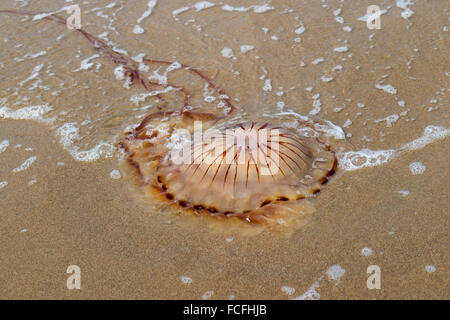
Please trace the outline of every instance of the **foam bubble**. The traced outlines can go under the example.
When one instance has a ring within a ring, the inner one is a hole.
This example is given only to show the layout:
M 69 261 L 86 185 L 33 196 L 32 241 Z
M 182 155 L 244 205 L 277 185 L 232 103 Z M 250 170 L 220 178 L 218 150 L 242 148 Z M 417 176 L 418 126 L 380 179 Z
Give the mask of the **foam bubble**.
M 371 248 L 366 247 L 361 249 L 361 253 L 362 255 L 367 257 L 372 255 L 373 252 Z
M 9 145 L 9 141 L 6 139 L 4 140 L 0 143 L 0 153 L 5 152 Z
M 396 2 L 396 6 L 402 9 L 403 9 L 401 15 L 404 19 L 408 19 L 415 13 L 408 7 L 411 6 L 415 3 L 413 1 L 409 0 L 397 0 Z
M 192 278 L 188 276 L 181 276 L 181 282 L 185 284 L 189 284 L 192 283 Z
M 232 49 L 227 47 L 224 47 L 221 51 L 222 56 L 228 59 L 234 57 L 234 53 Z
M 327 271 L 327 275 L 329 280 L 332 280 L 337 282 L 338 284 L 344 275 L 345 274 L 345 270 L 339 265 L 332 265 Z
M 119 170 L 115 169 L 110 172 L 110 177 L 113 179 L 119 179 L 121 178 L 121 174 Z
M 6 181 L 0 181 L 0 189 L 1 189 L 7 186 L 8 184 L 8 182 Z
M 198 11 L 212 7 L 216 5 L 217 4 L 206 1 L 201 1 L 194 4 L 194 8 Z
M 205 300 L 206 300 L 212 297 L 214 293 L 214 291 L 210 290 L 208 291 L 207 291 L 202 295 L 202 299 Z
M 346 52 L 348 51 L 348 47 L 346 46 L 340 46 L 342 47 L 338 47 L 334 48 L 334 51 L 337 52 Z
M 362 21 L 367 23 L 368 20 L 374 16 L 375 16 L 376 18 L 377 14 L 373 14 L 369 12 L 368 12 L 363 16 L 358 18 L 358 21 Z M 379 11 L 379 16 L 382 17 L 380 16 L 387 13 L 387 9 L 383 9 Z
M 293 295 L 295 292 L 295 288 L 294 288 L 287 286 L 282 286 L 281 288 L 281 292 L 282 291 L 288 295 Z
M 376 88 L 384 91 L 391 94 L 397 94 L 397 89 L 391 85 L 389 84 L 384 85 L 380 84 L 375 84 L 375 86 Z
M 378 119 L 375 120 L 376 123 L 383 122 L 381 121 L 386 121 L 386 126 L 388 127 L 392 127 L 392 123 L 398 121 L 399 117 L 397 114 L 393 114 L 384 118 Z
M 52 122 L 52 120 L 44 120 L 43 116 L 54 109 L 46 104 L 44 105 L 37 105 L 26 107 L 21 108 L 16 110 L 11 109 L 5 106 L 0 108 L 0 118 L 8 119 L 21 120 L 34 120 L 48 122 Z
M 252 45 L 241 45 L 240 47 L 240 51 L 243 53 L 245 53 L 249 51 L 254 49 L 254 46 Z
M 436 271 L 436 267 L 432 265 L 429 265 L 425 266 L 425 271 L 429 273 L 434 273 Z
M 135 25 L 133 29 L 133 33 L 137 34 L 141 34 L 145 32 L 145 30 L 139 25 Z
M 77 69 L 72 71 L 73 72 L 77 72 L 83 70 L 87 70 L 91 68 L 94 64 L 93 62 L 89 62 L 92 60 L 96 58 L 99 58 L 100 56 L 99 54 L 95 54 L 85 59 L 80 62 L 80 68 Z M 99 68 L 100 64 L 97 64 L 97 69 Z
M 299 35 L 305 32 L 305 30 L 306 30 L 304 26 L 299 26 L 301 27 L 296 28 L 294 32 L 298 35 Z
M 391 149 L 387 150 L 377 150 L 363 149 L 359 151 L 351 151 L 343 153 L 338 153 L 339 161 L 339 166 L 343 169 L 348 171 L 357 170 L 366 167 L 377 166 L 387 162 L 391 160 L 395 155 L 396 151 Z
M 266 79 L 264 84 L 263 91 L 272 91 L 272 86 L 271 81 L 270 79 Z
M 409 168 L 412 174 L 414 175 L 423 174 L 425 171 L 426 167 L 420 162 L 414 162 L 410 164 Z

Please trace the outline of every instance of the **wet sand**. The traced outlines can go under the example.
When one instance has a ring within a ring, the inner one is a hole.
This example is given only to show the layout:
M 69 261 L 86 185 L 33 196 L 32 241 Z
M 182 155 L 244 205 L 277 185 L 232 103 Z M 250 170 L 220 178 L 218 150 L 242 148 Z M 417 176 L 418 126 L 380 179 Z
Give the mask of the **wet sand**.
M 0 190 L 0 298 L 102 299 L 106 298 L 171 299 L 286 299 L 305 297 L 325 299 L 446 299 L 450 297 L 449 277 L 448 152 L 450 148 L 449 139 L 444 137 L 415 150 L 403 152 L 382 164 L 350 171 L 341 168 L 313 201 L 316 211 L 307 224 L 289 236 L 268 231 L 249 237 L 233 230 L 218 232 L 204 219 L 183 215 L 164 204 L 142 203 L 124 170 L 116 144 L 125 128 L 138 123 L 153 107 L 141 109 L 150 101 L 135 104 L 129 100 L 143 89 L 136 86 L 126 89 L 114 75 L 115 64 L 99 57 L 85 70 L 74 72 L 83 60 L 96 54 L 86 40 L 63 27 L 47 21 L 21 21 L 22 17 L 1 15 L 0 26 L 0 142 L 8 139 L 8 145 L 0 155 L 0 182 L 8 181 Z M 116 6 L 81 15 L 83 27 L 96 35 L 109 31 L 109 39 L 133 56 L 143 53 L 152 58 L 179 61 L 201 69 L 232 97 L 244 112 L 253 117 L 291 110 L 306 116 L 320 103 L 319 118 L 331 121 L 346 131 L 348 151 L 399 149 L 404 145 L 422 136 L 427 125 L 448 128 L 449 41 L 447 13 L 450 8 L 443 2 L 414 2 L 412 17 L 405 19 L 395 1 L 379 2 L 388 12 L 381 16 L 382 30 L 368 30 L 364 22 L 358 21 L 370 3 L 287 1 L 269 3 L 274 9 L 263 13 L 228 11 L 218 6 L 197 11 L 193 8 L 174 16 L 173 11 L 187 5 L 183 1 L 158 2 L 151 14 L 140 23 L 146 32 L 138 34 L 131 32 L 147 6 L 147 0 L 133 7 L 120 0 Z M 56 11 L 68 4 L 63 1 L 29 1 L 26 10 Z M 366 285 L 368 265 L 378 265 L 381 269 L 381 290 L 369 290 Z M 78 265 L 81 269 L 81 290 L 67 290 L 68 265 Z M 112 145 L 92 161 L 80 161 L 78 151 L 94 148 L 102 142 Z M 33 117 L 21 108 L 46 104 L 54 109 Z M 107 6 L 111 1 L 87 1 L 81 12 Z M 69 122 L 79 129 L 79 140 L 71 139 L 70 130 L 62 131 Z M 257 0 L 248 2 L 232 1 L 226 2 L 235 7 L 265 4 Z M 37 157 L 30 167 L 22 171 L 12 171 L 30 157 Z M 419 161 L 426 170 L 414 175 L 410 165 Z M 16 1 L 3 1 L 0 9 L 20 7 Z M 223 57 L 221 50 L 231 48 L 236 59 Z M 393 95 L 377 86 L 390 85 L 397 90 Z M 41 63 L 38 76 L 23 83 Z M 240 45 L 253 45 L 255 49 L 242 53 Z M 113 170 L 121 170 L 120 179 L 110 177 Z M 47 51 L 33 59 L 24 55 Z M 398 115 L 398 120 L 381 120 L 393 114 Z M 302 34 L 294 32 L 301 25 L 306 29 Z M 268 78 L 272 88 L 263 90 Z

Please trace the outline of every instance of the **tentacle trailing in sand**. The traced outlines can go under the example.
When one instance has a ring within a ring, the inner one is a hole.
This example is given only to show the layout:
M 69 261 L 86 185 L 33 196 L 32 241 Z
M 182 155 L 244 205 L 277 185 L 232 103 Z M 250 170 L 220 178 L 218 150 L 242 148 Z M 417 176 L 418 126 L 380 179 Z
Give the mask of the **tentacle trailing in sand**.
M 183 105 L 179 112 L 186 112 L 195 113 L 190 104 L 190 98 L 191 94 L 183 87 L 167 84 L 163 84 L 149 80 L 143 76 L 139 70 L 139 65 L 131 58 L 115 50 L 103 40 L 93 35 L 82 28 L 74 29 L 73 30 L 82 34 L 93 46 L 100 54 L 117 64 L 123 66 L 125 76 L 130 77 L 132 83 L 136 82 L 142 85 L 148 91 L 171 87 L 177 90 L 183 94 Z M 211 79 L 200 71 L 190 66 L 184 64 L 180 64 L 175 71 L 182 70 L 191 73 L 206 82 L 210 88 L 216 91 L 220 99 L 225 105 L 224 111 L 216 117 L 226 116 L 232 113 L 235 109 L 231 100 L 223 90 L 216 87 Z M 0 10 L 0 13 L 5 13 L 28 16 L 44 15 L 42 19 L 53 21 L 66 26 L 66 19 L 56 14 L 48 14 L 44 12 L 34 11 L 12 10 Z M 144 58 L 143 62 L 149 64 L 161 64 L 171 66 L 174 62 Z M 161 100 L 166 101 L 160 92 L 154 95 Z M 216 112 L 211 112 L 213 116 Z

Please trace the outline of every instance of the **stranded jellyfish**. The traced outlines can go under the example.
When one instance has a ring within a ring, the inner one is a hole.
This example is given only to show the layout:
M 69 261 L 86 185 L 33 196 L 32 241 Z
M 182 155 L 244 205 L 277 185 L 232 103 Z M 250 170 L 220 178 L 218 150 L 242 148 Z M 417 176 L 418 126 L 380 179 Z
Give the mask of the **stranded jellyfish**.
M 259 224 L 280 219 L 286 220 L 287 215 L 302 213 L 294 211 L 302 209 L 298 202 L 316 194 L 334 172 L 337 164 L 334 152 L 316 136 L 308 137 L 283 126 L 266 123 L 245 122 L 230 125 L 226 120 L 217 121 L 187 112 L 161 113 L 150 116 L 142 122 L 140 126 L 128 134 L 121 145 L 126 151 L 128 162 L 135 168 L 141 182 L 147 189 L 149 195 L 160 201 L 165 201 L 183 209 L 212 216 L 235 217 L 250 222 Z M 196 124 L 200 123 L 203 128 L 196 128 Z
M 210 78 L 197 69 L 178 63 L 143 58 L 139 64 L 128 56 L 116 51 L 106 42 L 82 29 L 75 29 L 87 39 L 100 54 L 121 66 L 131 83 L 138 83 L 153 96 L 157 98 L 159 103 L 154 109 L 158 109 L 144 118 L 142 122 L 132 130 L 125 133 L 119 144 L 126 154 L 126 161 L 131 167 L 149 200 L 168 204 L 183 211 L 212 216 L 238 219 L 257 224 L 274 222 L 283 223 L 311 211 L 311 207 L 307 205 L 307 198 L 315 196 L 336 170 L 337 160 L 320 128 L 324 124 L 316 120 L 298 118 L 288 115 L 274 118 L 269 122 L 254 122 L 245 119 L 244 113 L 238 116 L 232 101 L 224 91 L 216 87 Z M 142 74 L 142 65 L 165 67 L 167 72 L 184 70 L 184 78 L 189 84 L 196 79 L 203 83 L 201 91 L 213 91 L 218 102 L 215 106 L 192 103 L 191 99 L 200 90 L 171 82 L 156 82 Z M 65 25 L 65 18 L 52 14 L 45 14 L 43 18 Z M 166 96 L 166 92 L 175 92 L 181 97 L 179 105 Z M 35 12 L 5 10 L 0 12 L 27 15 L 40 14 Z

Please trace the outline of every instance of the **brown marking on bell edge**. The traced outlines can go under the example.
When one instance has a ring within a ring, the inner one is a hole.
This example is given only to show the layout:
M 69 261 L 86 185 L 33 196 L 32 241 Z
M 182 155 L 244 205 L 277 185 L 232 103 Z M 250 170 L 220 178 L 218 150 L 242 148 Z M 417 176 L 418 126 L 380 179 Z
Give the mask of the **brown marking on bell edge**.
M 328 183 L 328 178 L 326 177 L 324 177 L 320 179 L 319 183 L 322 185 L 324 185 Z
M 211 213 L 218 213 L 219 211 L 219 210 L 213 207 L 209 207 L 207 210 Z
M 328 177 L 330 177 L 334 175 L 336 171 L 337 165 L 337 161 L 336 158 L 333 164 L 333 167 L 330 169 L 326 175 Z
M 178 203 L 181 207 L 187 207 L 188 205 L 188 203 L 187 202 L 183 200 L 179 200 Z
M 283 196 L 279 196 L 277 199 L 277 201 L 287 201 L 290 199 L 288 198 Z
M 313 189 L 312 194 L 314 194 L 314 195 L 320 192 L 320 189 L 318 188 L 314 190 Z
M 202 205 L 195 205 L 192 207 L 196 210 L 201 211 L 205 209 L 206 208 Z
M 269 200 L 265 200 L 265 202 L 264 200 L 260 206 L 261 207 L 263 207 L 271 203 L 273 201 Z
M 170 193 L 166 193 L 165 195 L 167 199 L 172 200 L 174 199 L 174 196 Z
M 167 189 L 167 186 L 164 184 L 163 183 L 161 187 L 163 191 L 167 191 L 168 187 Z
M 303 195 L 298 195 L 296 199 L 296 200 L 300 200 L 305 199 L 305 196 Z

